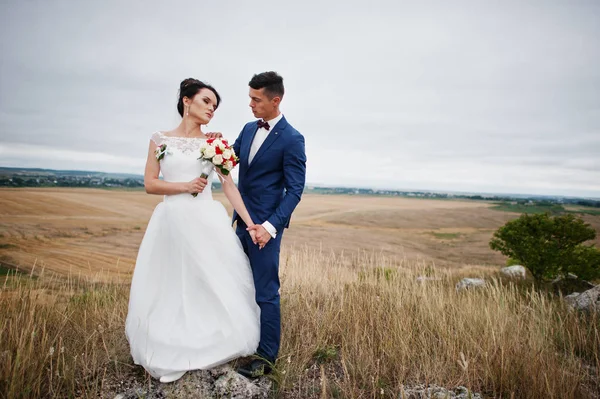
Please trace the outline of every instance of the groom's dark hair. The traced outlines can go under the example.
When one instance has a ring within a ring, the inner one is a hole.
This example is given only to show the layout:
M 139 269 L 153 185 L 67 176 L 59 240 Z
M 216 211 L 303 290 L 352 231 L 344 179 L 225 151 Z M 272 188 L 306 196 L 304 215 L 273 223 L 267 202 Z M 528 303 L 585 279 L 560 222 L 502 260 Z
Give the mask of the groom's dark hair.
M 271 99 L 276 96 L 283 97 L 284 91 L 283 79 L 280 75 L 273 71 L 263 72 L 264 73 L 255 74 L 249 82 L 249 86 L 254 89 L 257 90 L 264 88 L 264 92 Z

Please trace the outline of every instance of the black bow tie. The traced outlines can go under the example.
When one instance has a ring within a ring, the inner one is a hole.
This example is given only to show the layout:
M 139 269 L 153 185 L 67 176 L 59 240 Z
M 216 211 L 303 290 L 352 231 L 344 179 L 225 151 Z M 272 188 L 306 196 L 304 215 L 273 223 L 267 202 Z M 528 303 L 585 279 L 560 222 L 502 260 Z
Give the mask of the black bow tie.
M 258 120 L 257 124 L 259 129 L 262 128 L 266 129 L 268 131 L 270 130 L 270 126 L 269 123 L 261 119 L 262 120 Z

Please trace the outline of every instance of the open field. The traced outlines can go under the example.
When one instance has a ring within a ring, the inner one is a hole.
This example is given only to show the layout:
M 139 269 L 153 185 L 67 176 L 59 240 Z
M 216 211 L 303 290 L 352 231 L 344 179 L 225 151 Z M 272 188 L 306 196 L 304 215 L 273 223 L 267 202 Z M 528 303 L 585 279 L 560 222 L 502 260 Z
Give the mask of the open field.
M 420 261 L 442 267 L 501 265 L 505 262 L 503 256 L 490 250 L 487 244 L 494 230 L 519 214 L 496 211 L 489 208 L 494 204 L 471 201 L 433 200 L 379 197 L 306 195 L 293 216 L 291 229 L 285 231 L 284 248 L 322 248 L 326 251 L 351 253 L 360 250 L 380 252 L 388 256 Z M 152 210 L 163 197 L 147 195 L 142 191 L 68 189 L 0 189 L 0 261 L 5 265 L 16 266 L 28 272 L 33 267 L 65 273 L 90 275 L 102 271 L 114 276 L 128 277 L 134 265 L 136 254 Z M 585 219 L 600 231 L 600 216 L 584 215 Z M 218 193 L 214 197 L 223 203 L 231 214 L 231 208 L 222 194 Z
M 276 389 L 271 396 L 286 398 L 398 398 L 405 387 L 431 383 L 450 388 L 463 385 L 487 398 L 600 398 L 600 324 L 597 314 L 584 315 L 569 311 L 561 299 L 532 288 L 530 281 L 515 284 L 499 277 L 497 270 L 506 260 L 487 247 L 494 229 L 518 215 L 490 209 L 493 203 L 373 197 L 305 196 L 285 234 L 281 266 L 282 290 L 282 345 L 275 373 Z M 24 274 L 4 277 L 0 292 L 0 398 L 68 397 L 113 399 L 126 385 L 149 389 L 156 386 L 140 367 L 133 366 L 124 333 L 129 290 L 128 282 L 147 221 L 160 198 L 137 191 L 110 191 L 86 189 L 0 189 L 0 259 L 7 268 L 18 267 Z M 486 289 L 457 293 L 454 287 L 458 279 L 465 277 L 485 277 L 490 283 Z M 583 218 L 599 230 L 600 216 L 587 215 Z M 425 274 L 436 279 L 417 284 L 416 278 Z

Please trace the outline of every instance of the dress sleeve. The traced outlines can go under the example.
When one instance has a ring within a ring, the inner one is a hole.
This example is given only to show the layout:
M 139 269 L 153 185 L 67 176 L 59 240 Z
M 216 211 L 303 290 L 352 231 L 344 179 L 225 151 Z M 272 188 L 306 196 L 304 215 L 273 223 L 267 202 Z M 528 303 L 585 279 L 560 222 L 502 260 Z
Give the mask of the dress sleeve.
M 163 143 L 163 139 L 161 133 L 159 132 L 155 132 L 151 137 L 151 141 L 152 141 L 158 146 L 159 146 Z

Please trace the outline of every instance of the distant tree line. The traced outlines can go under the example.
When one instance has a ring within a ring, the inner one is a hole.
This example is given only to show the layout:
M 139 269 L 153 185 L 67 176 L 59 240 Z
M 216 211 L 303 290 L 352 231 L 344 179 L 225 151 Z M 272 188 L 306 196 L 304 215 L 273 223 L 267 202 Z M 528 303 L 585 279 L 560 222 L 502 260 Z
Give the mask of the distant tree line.
M 111 177 L 83 176 L 79 175 L 69 176 L 46 175 L 42 176 L 20 176 L 0 176 L 0 187 L 71 187 L 106 188 L 144 188 L 144 183 L 143 178 L 135 178 L 127 177 L 123 178 Z M 212 184 L 213 190 L 220 190 L 221 184 L 217 182 Z

